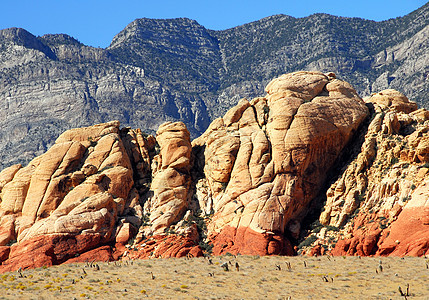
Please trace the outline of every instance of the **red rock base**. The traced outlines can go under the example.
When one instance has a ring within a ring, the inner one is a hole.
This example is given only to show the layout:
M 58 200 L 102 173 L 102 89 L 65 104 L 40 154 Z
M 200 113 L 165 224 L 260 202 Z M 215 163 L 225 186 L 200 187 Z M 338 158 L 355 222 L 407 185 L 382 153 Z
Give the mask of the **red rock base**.
M 375 255 L 377 252 L 379 243 L 383 241 L 387 234 L 388 230 L 383 231 L 379 226 L 382 224 L 378 216 L 374 214 L 371 215 L 361 214 L 356 217 L 354 224 L 352 235 L 352 238 L 338 241 L 335 247 L 331 252 L 332 255 L 339 256 L 347 255 L 350 256 L 356 255 L 357 256 L 366 256 Z
M 378 254 L 382 255 L 399 256 L 418 256 L 429 255 L 429 207 L 415 207 L 413 208 L 407 208 L 402 211 L 396 221 L 392 224 L 389 235 L 379 247 Z
M 356 218 L 352 234 L 353 238 L 338 241 L 335 247 L 331 252 L 332 255 L 354 255 L 367 256 L 371 255 L 392 256 L 418 256 L 429 255 L 429 208 L 425 207 L 423 208 L 411 208 L 403 210 L 396 221 L 392 223 L 390 227 L 382 229 L 383 221 L 379 216 L 373 215 L 369 216 L 365 215 L 360 215 Z
M 94 248 L 101 243 L 101 237 L 98 235 L 93 235 L 89 234 L 73 236 L 73 235 L 64 234 L 62 235 L 49 235 L 36 237 L 30 240 L 25 241 L 19 244 L 12 245 L 9 250 L 9 254 L 1 257 L 5 259 L 1 262 L 0 269 L 0 273 L 5 272 L 18 270 L 20 268 L 24 269 L 61 264 L 67 260 L 87 251 Z M 3 246 L 3 252 L 5 249 Z
M 222 255 L 228 253 L 236 255 L 238 254 L 247 255 L 294 255 L 293 247 L 289 241 L 282 236 L 273 234 L 259 233 L 249 228 L 245 227 L 234 228 L 226 225 L 218 235 L 210 237 L 214 245 L 213 250 L 213 255 Z
M 119 242 L 114 247 L 107 245 L 103 245 L 100 235 L 92 235 L 86 234 L 77 236 L 67 235 L 54 235 L 40 236 L 24 242 L 10 246 L 6 246 L 0 247 L 0 273 L 25 269 L 56 265 L 64 263 L 69 263 L 99 261 L 112 261 L 120 259 L 135 259 L 155 257 L 195 257 L 202 256 L 203 252 L 200 246 L 190 239 L 185 237 L 174 235 L 164 235 L 154 236 L 143 241 L 133 249 L 129 249 Z
M 133 249 L 128 250 L 123 256 L 123 259 L 127 258 L 130 259 L 154 258 L 185 257 L 198 257 L 203 256 L 203 252 L 200 246 L 190 239 L 186 237 L 175 235 L 156 235 L 142 241 Z

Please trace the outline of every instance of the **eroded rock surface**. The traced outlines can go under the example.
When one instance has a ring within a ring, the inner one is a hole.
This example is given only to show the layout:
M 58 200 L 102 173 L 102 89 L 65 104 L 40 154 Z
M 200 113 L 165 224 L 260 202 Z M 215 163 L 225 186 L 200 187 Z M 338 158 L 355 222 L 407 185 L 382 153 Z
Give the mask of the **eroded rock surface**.
M 19 268 L 37 267 L 69 262 L 98 259 L 108 260 L 126 257 L 126 244 L 130 243 L 141 228 L 140 241 L 156 234 L 160 240 L 165 237 L 165 229 L 182 219 L 189 204 L 191 153 L 190 134 L 182 122 L 162 124 L 157 133 L 157 138 L 143 134 L 139 129 L 119 128 L 119 121 L 114 121 L 89 127 L 69 130 L 58 137 L 55 144 L 44 154 L 36 158 L 28 166 L 14 165 L 0 172 L 0 222 L 1 271 L 15 270 Z M 189 254 L 201 255 L 201 249 L 198 245 L 198 233 L 194 223 L 183 221 L 177 229 L 177 243 L 172 251 L 167 244 L 161 247 L 157 255 L 172 256 L 181 256 Z M 143 257 L 146 252 L 142 247 L 139 255 Z
M 335 78 L 334 74 L 325 75 L 319 72 L 298 72 L 284 75 L 272 81 L 266 88 L 267 96 L 249 101 L 243 99 L 222 118 L 215 120 L 204 134 L 193 142 L 194 147 L 204 145 L 206 186 L 205 201 L 211 200 L 214 214 L 209 225 L 209 235 L 214 245 L 214 253 L 269 254 L 292 253 L 291 249 L 284 237 L 289 224 L 299 223 L 306 214 L 308 205 L 318 193 L 326 177 L 327 172 L 360 124 L 368 114 L 368 110 L 364 103 L 349 84 Z
M 336 78 L 334 73 L 296 72 L 281 76 L 266 85 L 266 96 L 250 100 L 242 99 L 222 117 L 214 120 L 205 133 L 191 143 L 189 132 L 183 122 L 167 122 L 160 126 L 155 137 L 146 135 L 138 129 L 120 128 L 117 121 L 66 131 L 46 153 L 34 159 L 27 166 L 15 165 L 0 172 L 0 271 L 97 259 L 106 260 L 165 257 L 199 256 L 206 252 L 258 255 L 295 254 L 297 241 L 306 235 L 304 217 L 321 203 L 320 197 L 330 171 L 340 173 L 327 192 L 327 200 L 319 219 L 318 231 L 311 232 L 308 253 L 316 255 L 328 252 L 340 255 L 423 255 L 429 252 L 428 212 L 429 114 L 397 91 L 389 90 L 383 91 L 363 101 L 350 84 Z M 342 162 L 345 147 L 356 150 L 347 163 Z M 340 165 L 345 165 L 343 170 L 333 170 Z
M 337 181 L 332 184 L 327 193 L 327 201 L 319 220 L 322 225 L 337 230 L 312 234 L 319 237 L 315 244 L 325 246 L 327 250 L 338 240 L 332 253 L 339 255 L 423 255 L 429 251 L 429 229 L 427 205 L 428 186 L 426 176 L 429 170 L 427 152 L 429 148 L 428 139 L 429 113 L 423 109 L 417 109 L 417 105 L 397 91 L 386 90 L 367 98 L 366 102 L 373 106 L 373 115 L 357 157 L 350 162 Z
M 190 173 L 191 141 L 189 133 L 184 123 L 180 122 L 162 124 L 157 132 L 157 141 L 160 147 L 160 153 L 154 157 L 152 164 L 153 178 L 148 201 L 145 204 L 145 211 L 150 217 L 149 221 L 151 225 L 145 232 L 146 235 L 163 233 L 171 224 L 180 220 L 189 204 L 189 198 L 188 194 L 191 182 Z
M 85 128 L 75 129 L 63 133 L 46 153 L 36 158 L 26 167 L 11 167 L 0 173 L 3 184 L 0 195 L 1 200 L 0 211 L 1 222 L 0 231 L 0 245 L 13 244 L 9 257 L 3 264 L 7 270 L 7 265 L 14 266 L 14 261 L 26 260 L 28 265 L 39 266 L 38 260 L 52 264 L 61 263 L 72 256 L 91 249 L 100 244 L 106 243 L 115 238 L 115 229 L 119 219 L 126 218 L 131 208 L 141 205 L 132 200 L 136 197 L 131 162 L 123 143 L 119 129 L 119 122 L 115 121 Z M 59 256 L 48 247 L 58 248 L 63 243 L 69 243 L 70 239 L 82 239 L 78 236 L 85 236 L 84 240 L 90 240 L 86 243 L 80 243 L 78 248 L 68 249 L 64 255 Z M 41 251 L 39 244 L 46 244 Z M 33 256 L 23 259 L 22 255 Z M 34 246 L 35 251 L 29 251 Z

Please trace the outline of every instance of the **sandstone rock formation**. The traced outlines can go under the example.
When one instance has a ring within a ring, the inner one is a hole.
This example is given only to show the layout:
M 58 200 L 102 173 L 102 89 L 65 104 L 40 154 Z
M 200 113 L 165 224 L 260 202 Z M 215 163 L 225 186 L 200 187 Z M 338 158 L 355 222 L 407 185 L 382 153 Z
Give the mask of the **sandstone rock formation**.
M 327 202 L 320 216 L 320 224 L 333 228 L 343 228 L 338 231 L 322 232 L 318 234 L 316 244 L 323 245 L 328 249 L 338 240 L 331 253 L 341 255 L 422 255 L 429 253 L 429 227 L 427 221 L 427 182 L 426 175 L 429 169 L 427 153 L 429 146 L 427 142 L 428 136 L 429 112 L 423 109 L 417 110 L 417 106 L 398 91 L 386 90 L 369 97 L 366 101 L 373 109 L 373 117 L 368 127 L 359 153 L 355 159 L 348 163 L 347 167 L 336 182 L 332 184 L 327 193 Z
M 214 214 L 209 225 L 209 234 L 214 246 L 213 253 L 270 254 L 292 253 L 290 244 L 285 238 L 285 233 L 298 225 L 307 212 L 307 207 L 317 194 L 326 178 L 326 174 L 358 127 L 368 114 L 368 109 L 350 85 L 336 78 L 332 73 L 327 75 L 317 72 L 297 72 L 284 75 L 272 81 L 266 88 L 267 96 L 249 101 L 243 99 L 222 118 L 215 120 L 204 134 L 193 142 L 194 147 L 204 145 L 206 194 L 205 201 L 210 200 Z M 206 203 L 202 206 L 207 210 Z
M 205 133 L 191 143 L 189 132 L 183 122 L 167 122 L 160 126 L 155 137 L 127 127 L 120 129 L 118 121 L 65 131 L 47 152 L 31 161 L 27 166 L 15 165 L 0 171 L 0 272 L 26 268 L 97 259 L 108 260 L 165 257 L 200 256 L 211 251 L 216 255 L 228 253 L 253 255 L 294 254 L 296 243 L 306 235 L 311 240 L 305 250 L 314 255 L 329 252 L 339 255 L 423 255 L 429 252 L 428 190 L 429 182 L 426 177 L 429 170 L 429 113 L 395 90 L 385 90 L 362 101 L 350 84 L 338 79 L 331 73 L 301 71 L 284 75 L 267 84 L 265 96 L 250 100 L 242 99 L 222 117 L 214 120 Z M 327 200 L 319 217 L 318 231 L 306 233 L 305 217 L 322 203 L 321 196 L 329 174 L 338 174 L 337 180 L 327 190 Z M 357 153 L 350 158 L 347 153 Z
M 150 192 L 152 194 L 145 204 L 145 213 L 151 216 L 149 220 L 151 225 L 146 232 L 146 235 L 157 233 L 162 233 L 172 224 L 180 220 L 189 204 L 189 196 L 188 194 L 191 182 L 190 173 L 191 142 L 189 133 L 184 123 L 180 122 L 173 123 L 169 122 L 161 125 L 157 132 L 157 141 L 160 147 L 160 153 L 153 158 L 152 167 L 153 177 Z
M 101 246 L 113 243 L 124 245 L 136 234 L 144 215 L 136 185 L 144 193 L 151 180 L 151 156 L 156 142 L 152 136 L 144 137 L 139 130 L 119 129 L 118 121 L 88 127 L 70 130 L 63 133 L 46 153 L 36 158 L 24 168 L 19 165 L 10 167 L 0 173 L 0 219 L 0 246 L 13 245 L 2 250 L 2 271 L 30 267 L 36 267 L 61 263 L 76 256 Z M 190 145 L 189 134 L 182 123 L 171 123 L 161 128 L 170 127 L 170 135 L 160 134 L 159 141 L 162 146 L 163 163 L 180 171 L 189 170 Z M 175 184 L 180 185 L 169 172 L 169 176 L 164 176 L 164 190 Z M 186 138 L 184 143 L 174 139 L 174 133 L 179 127 L 183 129 Z M 107 253 L 113 257 L 113 250 L 102 249 Z M 158 191 L 163 184 L 158 183 L 153 190 Z M 155 228 L 159 227 L 156 220 L 152 220 Z M 154 195 L 159 199 L 160 192 Z M 100 251 L 94 250 L 92 256 Z M 186 192 L 184 198 L 179 200 L 186 201 Z M 189 160 L 184 161 L 184 155 Z

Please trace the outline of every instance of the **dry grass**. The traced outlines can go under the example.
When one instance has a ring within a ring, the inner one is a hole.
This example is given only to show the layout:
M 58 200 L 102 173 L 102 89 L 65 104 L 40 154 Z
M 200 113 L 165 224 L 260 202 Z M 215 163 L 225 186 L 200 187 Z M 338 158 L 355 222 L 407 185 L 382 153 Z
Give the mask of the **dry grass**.
M 286 257 L 228 256 L 211 257 L 211 262 L 206 258 L 140 260 L 114 263 L 72 264 L 1 274 L 0 279 L 1 299 L 115 299 L 119 298 L 134 299 L 141 299 L 145 297 L 149 299 L 368 299 L 406 299 L 398 292 L 398 286 L 405 292 L 409 283 L 409 299 L 429 299 L 429 261 L 424 258 L 377 258 L 341 257 Z M 226 261 L 229 271 L 225 271 L 222 266 Z M 237 272 L 236 261 L 240 267 Z M 287 268 L 290 262 L 291 269 Z

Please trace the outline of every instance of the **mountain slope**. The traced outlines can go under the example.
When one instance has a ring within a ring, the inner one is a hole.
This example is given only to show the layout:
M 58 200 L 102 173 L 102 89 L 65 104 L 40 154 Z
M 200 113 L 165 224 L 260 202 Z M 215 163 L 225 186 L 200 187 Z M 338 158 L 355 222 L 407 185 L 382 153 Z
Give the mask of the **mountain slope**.
M 333 71 L 341 78 L 353 84 L 362 97 L 385 88 L 395 88 L 425 107 L 429 92 L 428 3 L 421 8 L 406 16 L 381 22 L 319 14 L 301 18 L 278 15 L 223 31 L 208 30 L 194 21 L 184 18 L 163 20 L 141 19 L 135 20 L 113 38 L 111 45 L 105 49 L 86 46 L 73 38 L 64 34 L 36 37 L 24 29 L 12 28 L 0 30 L 0 168 L 19 162 L 26 162 L 45 151 L 63 130 L 117 119 L 126 126 L 139 127 L 152 133 L 165 121 L 181 120 L 186 124 L 193 138 L 202 133 L 214 118 L 221 116 L 242 97 L 252 98 L 263 94 L 263 87 L 274 77 L 294 70 L 308 70 Z

